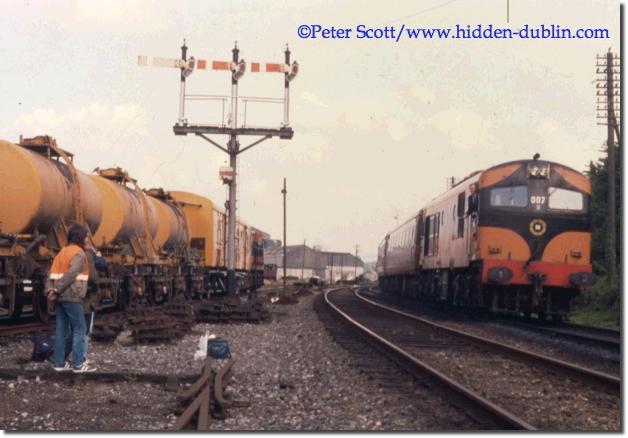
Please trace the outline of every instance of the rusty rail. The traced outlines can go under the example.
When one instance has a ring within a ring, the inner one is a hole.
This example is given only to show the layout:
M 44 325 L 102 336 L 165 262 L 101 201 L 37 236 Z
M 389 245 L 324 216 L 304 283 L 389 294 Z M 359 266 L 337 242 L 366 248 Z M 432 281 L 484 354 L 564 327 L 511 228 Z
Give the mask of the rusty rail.
M 333 303 L 329 295 L 345 288 L 326 290 L 324 297 L 326 303 L 339 317 L 345 321 L 362 336 L 378 348 L 386 352 L 387 356 L 413 375 L 427 377 L 440 389 L 447 392 L 451 398 L 464 406 L 475 417 L 500 430 L 537 430 L 534 426 L 510 412 L 490 401 L 484 397 L 445 375 L 376 333 L 352 318 Z
M 191 402 L 185 409 L 177 419 L 172 430 L 182 430 L 190 428 L 196 418 L 196 430 L 209 430 L 209 424 L 210 414 L 212 418 L 225 418 L 224 410 L 228 407 L 245 407 L 249 406 L 249 401 L 238 401 L 229 399 L 224 396 L 225 390 L 233 374 L 232 368 L 236 360 L 232 358 L 221 368 L 217 371 L 212 370 L 211 363 L 211 358 L 207 358 L 200 377 L 188 390 L 179 397 L 181 403 Z
M 31 323 L 16 325 L 6 325 L 0 326 L 0 337 L 17 335 L 31 333 L 35 332 L 54 331 L 55 327 L 55 323 L 49 323 L 49 324 L 38 322 Z
M 363 296 L 357 291 L 353 291 L 357 297 L 370 305 L 389 311 L 401 316 L 411 319 L 427 326 L 435 328 L 444 332 L 464 339 L 475 344 L 510 356 L 529 363 L 536 366 L 541 366 L 552 368 L 562 374 L 569 374 L 578 379 L 590 383 L 611 393 L 616 394 L 620 393 L 621 378 L 617 377 L 575 364 L 516 347 L 461 331 L 429 320 L 413 314 L 396 309 L 374 301 Z

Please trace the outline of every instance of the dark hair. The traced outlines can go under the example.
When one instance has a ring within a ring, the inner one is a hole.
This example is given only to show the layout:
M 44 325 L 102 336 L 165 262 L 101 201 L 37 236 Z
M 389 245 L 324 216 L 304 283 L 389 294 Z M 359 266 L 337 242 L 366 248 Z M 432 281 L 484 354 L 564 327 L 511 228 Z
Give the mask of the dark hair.
M 68 235 L 68 244 L 75 244 L 83 248 L 86 237 L 88 233 L 87 229 L 83 226 L 79 224 L 74 224 L 69 228 Z

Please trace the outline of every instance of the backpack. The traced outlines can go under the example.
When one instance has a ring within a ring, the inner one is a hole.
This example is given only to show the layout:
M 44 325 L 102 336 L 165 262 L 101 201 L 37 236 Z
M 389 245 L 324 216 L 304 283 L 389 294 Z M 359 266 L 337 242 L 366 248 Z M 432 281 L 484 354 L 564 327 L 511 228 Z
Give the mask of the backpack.
M 47 335 L 38 335 L 33 338 L 33 350 L 31 358 L 34 361 L 38 362 L 42 362 L 49 359 L 53 355 L 54 341 L 54 337 Z
M 228 341 L 226 339 L 218 338 L 208 339 L 207 351 L 209 355 L 213 358 L 218 359 L 223 359 L 231 357 Z

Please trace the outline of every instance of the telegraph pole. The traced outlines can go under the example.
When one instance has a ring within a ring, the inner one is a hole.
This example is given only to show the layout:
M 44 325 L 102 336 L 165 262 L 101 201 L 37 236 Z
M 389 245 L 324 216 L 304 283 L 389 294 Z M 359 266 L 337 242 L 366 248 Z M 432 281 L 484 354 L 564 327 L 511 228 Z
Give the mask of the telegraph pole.
M 286 290 L 286 260 L 287 262 L 286 253 L 286 246 L 287 248 L 286 239 L 286 197 L 287 193 L 286 184 L 286 179 L 284 176 L 283 183 L 283 188 L 281 192 L 283 195 L 283 292 L 285 296 Z
M 355 262 L 355 269 L 354 278 L 357 282 L 357 276 L 358 258 L 358 245 L 356 245 Z
M 333 279 L 334 279 L 333 275 L 334 259 L 334 255 L 335 254 L 331 253 L 331 262 L 330 279 L 330 285 L 333 284 Z
M 306 245 L 306 241 L 304 238 L 303 247 L 302 264 L 302 269 L 301 278 L 303 281 L 304 277 L 304 273 L 305 257 Z
M 619 144 L 620 140 L 619 122 L 615 111 L 620 109 L 621 96 L 620 81 L 621 64 L 619 56 L 613 54 L 610 49 L 604 56 L 597 55 L 597 72 L 600 76 L 597 83 L 598 108 L 598 119 L 605 120 L 597 124 L 607 125 L 607 160 L 608 184 L 608 213 L 607 272 L 609 281 L 613 282 L 616 276 L 617 267 L 616 256 L 616 209 L 615 152 L 615 133 Z M 600 100 L 600 95 L 606 98 Z M 601 103 L 606 107 L 600 107 Z
M 340 272 L 340 278 L 341 282 L 345 280 L 344 273 L 344 266 L 345 268 L 344 261 L 344 254 L 341 254 Z
M 256 99 L 269 103 L 283 103 L 283 118 L 279 128 L 251 128 L 238 125 L 238 83 L 246 71 L 247 63 L 239 58 L 239 49 L 236 42 L 232 51 L 232 61 L 209 61 L 187 56 L 187 47 L 184 39 L 180 59 L 174 59 L 140 56 L 137 63 L 141 66 L 172 67 L 181 69 L 180 81 L 179 118 L 173 129 L 175 135 L 195 134 L 229 155 L 229 168 L 220 170 L 220 175 L 224 183 L 229 185 L 228 213 L 227 218 L 227 264 L 226 293 L 231 294 L 236 293 L 235 266 L 236 258 L 235 235 L 237 218 L 236 211 L 237 199 L 237 158 L 239 154 L 266 140 L 276 136 L 281 139 L 292 139 L 293 131 L 289 124 L 289 83 L 296 77 L 299 67 L 297 62 L 290 63 L 290 51 L 287 45 L 284 54 L 284 63 L 251 63 L 251 73 L 260 73 L 263 66 L 266 73 L 284 73 L 284 99 Z M 185 90 L 186 79 L 195 70 L 225 70 L 231 72 L 230 112 L 228 122 L 224 124 L 224 103 L 227 97 L 208 95 L 188 95 Z M 218 100 L 223 102 L 223 119 L 221 124 L 190 124 L 185 116 L 185 100 Z M 241 149 L 238 139 L 241 135 L 252 135 L 260 138 Z M 227 135 L 229 139 L 226 148 L 206 135 L 208 134 Z

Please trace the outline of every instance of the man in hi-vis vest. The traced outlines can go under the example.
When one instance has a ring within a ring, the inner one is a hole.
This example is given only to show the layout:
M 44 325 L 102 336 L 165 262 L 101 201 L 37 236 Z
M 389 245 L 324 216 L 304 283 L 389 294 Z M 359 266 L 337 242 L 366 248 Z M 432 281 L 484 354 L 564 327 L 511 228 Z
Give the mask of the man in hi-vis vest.
M 85 340 L 86 328 L 83 307 L 83 301 L 86 295 L 89 276 L 89 265 L 85 249 L 87 230 L 83 225 L 76 224 L 71 226 L 68 232 L 68 243 L 57 255 L 53 261 L 46 289 L 49 302 L 55 302 L 54 308 L 56 316 L 56 327 L 53 360 L 55 371 L 73 371 L 77 373 L 82 373 L 95 371 L 95 367 L 91 367 L 86 363 Z M 66 338 L 71 335 L 72 339 L 72 366 L 65 361 L 65 350 Z

